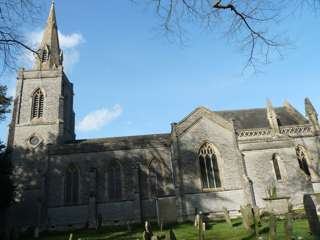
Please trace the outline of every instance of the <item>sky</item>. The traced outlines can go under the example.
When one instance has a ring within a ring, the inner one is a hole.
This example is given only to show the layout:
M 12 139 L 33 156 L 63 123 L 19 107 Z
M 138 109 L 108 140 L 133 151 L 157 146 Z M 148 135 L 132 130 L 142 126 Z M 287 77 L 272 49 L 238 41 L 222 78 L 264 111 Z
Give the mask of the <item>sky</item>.
M 56 0 L 56 12 L 61 44 L 65 57 L 64 66 L 69 79 L 74 85 L 74 108 L 76 115 L 76 133 L 77 139 L 162 133 L 170 132 L 170 124 L 181 120 L 198 106 L 204 106 L 212 110 L 222 110 L 256 108 L 266 107 L 266 99 L 272 100 L 274 106 L 281 106 L 286 99 L 304 115 L 304 97 L 310 97 L 316 109 L 320 110 L 319 85 L 320 69 L 319 65 L 320 41 L 320 16 L 309 12 L 291 15 L 280 23 L 281 31 L 290 38 L 291 46 L 285 49 L 282 56 L 274 56 L 268 64 L 260 66 L 258 74 L 243 70 L 248 57 L 237 48 L 236 44 L 196 25 L 192 25 L 188 28 L 187 39 L 183 44 L 169 39 L 159 31 L 159 20 L 152 9 L 142 4 L 135 4 L 128 0 L 121 1 L 117 0 L 99 1 Z M 24 32 L 32 44 L 39 44 L 49 10 L 49 0 L 43 9 L 43 13 L 37 24 Z M 16 73 L 8 73 L 3 78 L 9 89 L 9 93 L 14 94 Z M 10 120 L 9 115 L 7 120 L 0 123 L 0 139 L 7 139 L 7 126 Z M 32 57 L 28 54 L 21 57 L 21 65 L 29 68 Z

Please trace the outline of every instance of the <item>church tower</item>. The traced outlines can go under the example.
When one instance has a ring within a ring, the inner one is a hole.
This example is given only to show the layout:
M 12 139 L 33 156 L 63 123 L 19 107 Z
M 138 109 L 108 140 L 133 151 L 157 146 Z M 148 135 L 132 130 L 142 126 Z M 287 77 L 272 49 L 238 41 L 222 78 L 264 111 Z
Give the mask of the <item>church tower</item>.
M 63 69 L 63 55 L 59 43 L 58 31 L 54 4 L 52 1 L 50 12 L 44 32 L 42 41 L 35 57 L 35 64 L 31 70 L 20 69 L 17 78 L 16 95 L 13 108 L 12 119 L 9 129 L 8 144 L 8 148 L 11 149 L 11 158 L 14 169 L 13 172 L 13 182 L 17 186 L 15 195 L 17 203 L 13 206 L 12 215 L 17 226 L 21 225 L 38 226 L 45 223 L 46 216 L 47 176 L 48 163 L 47 144 L 60 144 L 75 139 L 74 126 L 73 95 L 73 85 L 68 79 Z
M 47 22 L 40 47 L 35 55 L 35 66 L 30 70 L 20 69 L 17 80 L 16 97 L 14 104 L 13 115 L 8 141 L 8 145 L 12 147 L 35 148 L 41 144 L 44 145 L 51 143 L 61 143 L 75 138 L 74 129 L 73 94 L 73 85 L 69 81 L 63 70 L 63 54 L 59 44 L 58 31 L 54 3 L 52 3 L 49 16 Z

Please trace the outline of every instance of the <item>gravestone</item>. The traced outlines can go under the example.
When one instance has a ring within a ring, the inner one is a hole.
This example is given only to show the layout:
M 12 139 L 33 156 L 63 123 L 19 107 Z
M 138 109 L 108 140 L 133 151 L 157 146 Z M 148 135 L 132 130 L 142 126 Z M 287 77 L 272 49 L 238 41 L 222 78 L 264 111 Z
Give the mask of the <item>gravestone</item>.
M 292 208 L 292 204 L 289 204 L 288 209 L 288 213 L 285 215 L 284 224 L 285 240 L 290 240 L 292 239 L 293 227 L 293 217 Z
M 246 230 L 251 230 L 251 228 L 254 223 L 252 211 L 252 208 L 250 204 L 249 204 L 245 206 L 241 206 L 240 209 L 240 210 L 242 217 L 243 226 L 244 226 Z
M 223 207 L 223 211 L 225 220 L 228 225 L 232 227 L 233 226 L 232 223 L 229 212 L 226 207 Z
M 309 225 L 309 228 L 311 233 L 314 237 L 316 239 L 320 239 L 320 227 L 319 220 L 317 214 L 315 203 L 314 204 L 313 200 L 309 194 L 305 194 L 303 197 L 303 203 L 305 211 Z
M 153 235 L 150 223 L 147 221 L 145 223 L 145 231 L 143 233 L 143 239 L 146 240 L 152 240 Z
M 276 240 L 276 217 L 274 213 L 271 213 L 269 219 L 269 231 L 268 240 Z

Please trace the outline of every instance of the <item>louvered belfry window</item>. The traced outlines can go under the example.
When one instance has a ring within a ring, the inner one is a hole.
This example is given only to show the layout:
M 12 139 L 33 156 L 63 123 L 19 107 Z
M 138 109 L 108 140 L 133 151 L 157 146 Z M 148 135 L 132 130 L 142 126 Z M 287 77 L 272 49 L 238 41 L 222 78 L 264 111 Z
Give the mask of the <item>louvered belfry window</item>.
M 201 175 L 202 185 L 204 189 L 217 188 L 221 187 L 221 183 L 217 157 L 213 147 L 212 144 L 206 143 L 200 148 L 199 152 L 199 156 L 198 154 L 199 159 Z
M 33 119 L 37 118 L 41 118 L 43 117 L 44 105 L 44 95 L 40 89 L 38 89 L 34 92 L 32 100 L 32 117 Z

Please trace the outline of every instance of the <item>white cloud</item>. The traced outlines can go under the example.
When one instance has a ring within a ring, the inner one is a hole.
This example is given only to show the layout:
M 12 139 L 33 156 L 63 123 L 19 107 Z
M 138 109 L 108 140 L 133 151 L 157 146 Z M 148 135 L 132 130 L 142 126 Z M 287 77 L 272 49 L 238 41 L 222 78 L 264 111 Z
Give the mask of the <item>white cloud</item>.
M 112 109 L 105 108 L 99 109 L 88 114 L 80 121 L 76 128 L 78 130 L 82 132 L 94 131 L 99 130 L 117 118 L 121 115 L 123 111 L 122 107 L 119 104 L 115 104 Z
M 84 38 L 83 38 L 82 34 L 78 33 L 64 34 L 59 31 L 58 34 L 59 34 L 59 38 L 60 46 L 62 49 L 64 53 L 64 65 L 67 71 L 71 71 L 73 67 L 80 59 L 80 53 L 78 49 L 77 48 L 80 44 L 84 42 Z M 26 35 L 27 41 L 27 42 L 32 48 L 36 49 L 40 46 L 43 35 L 43 30 L 41 31 L 37 31 L 31 32 Z M 34 57 L 32 53 L 28 51 L 29 52 L 26 51 L 24 55 L 21 58 L 21 64 L 25 65 L 25 67 L 31 67 L 34 61 Z

